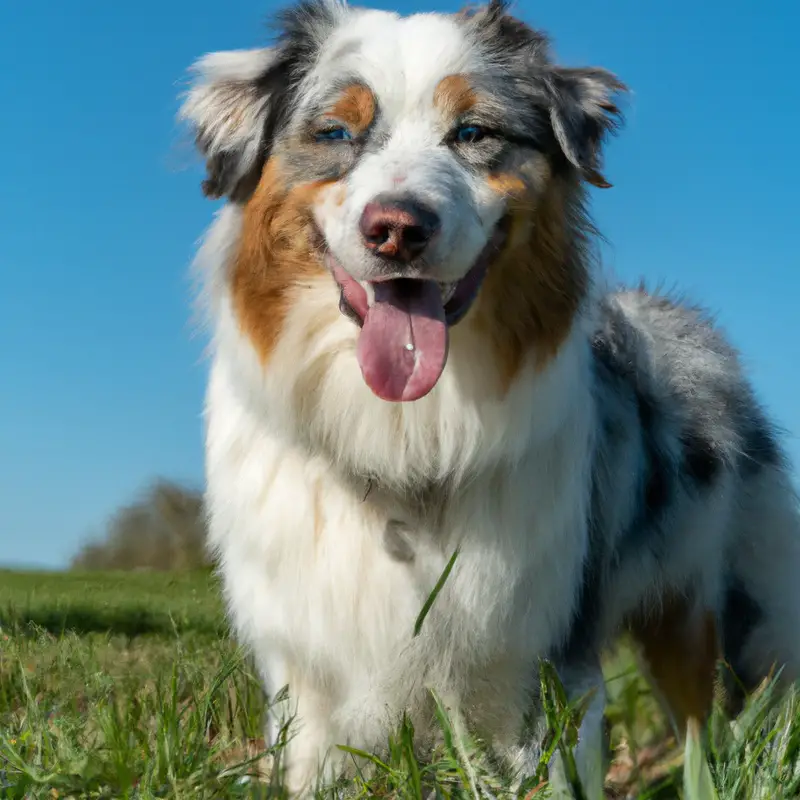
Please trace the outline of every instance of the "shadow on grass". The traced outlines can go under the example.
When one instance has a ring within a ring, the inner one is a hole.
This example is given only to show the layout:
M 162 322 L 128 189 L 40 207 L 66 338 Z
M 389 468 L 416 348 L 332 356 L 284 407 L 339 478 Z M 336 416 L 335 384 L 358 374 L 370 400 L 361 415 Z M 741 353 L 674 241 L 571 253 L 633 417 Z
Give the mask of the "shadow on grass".
M 211 619 L 206 616 L 172 616 L 168 613 L 145 608 L 105 609 L 93 607 L 87 603 L 84 607 L 73 605 L 67 608 L 35 608 L 27 609 L 16 607 L 0 609 L 0 627 L 24 634 L 25 630 L 35 627 L 56 635 L 71 631 L 77 634 L 102 633 L 117 634 L 132 637 L 144 635 L 169 635 L 191 633 L 220 637 L 226 633 L 226 627 L 222 621 Z

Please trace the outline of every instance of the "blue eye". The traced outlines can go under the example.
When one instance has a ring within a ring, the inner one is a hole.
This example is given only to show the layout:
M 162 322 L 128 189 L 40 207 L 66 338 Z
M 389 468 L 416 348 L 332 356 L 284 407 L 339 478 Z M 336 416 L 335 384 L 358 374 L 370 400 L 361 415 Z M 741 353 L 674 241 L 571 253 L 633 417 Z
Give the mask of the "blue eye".
M 335 141 L 348 141 L 352 138 L 349 132 L 344 127 L 333 127 L 316 132 L 315 137 L 316 141 L 320 142 Z
M 469 144 L 477 142 L 484 138 L 487 132 L 484 128 L 474 125 L 467 125 L 456 130 L 455 137 L 455 141 L 462 144 Z

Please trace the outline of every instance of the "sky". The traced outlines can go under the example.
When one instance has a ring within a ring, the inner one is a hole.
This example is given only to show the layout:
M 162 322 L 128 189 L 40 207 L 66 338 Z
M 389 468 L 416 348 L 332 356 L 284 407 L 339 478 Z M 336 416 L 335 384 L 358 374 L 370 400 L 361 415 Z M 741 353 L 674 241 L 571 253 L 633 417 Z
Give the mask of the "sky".
M 0 564 L 62 568 L 86 537 L 99 534 L 110 514 L 159 476 L 202 486 L 202 406 L 205 376 L 204 338 L 193 323 L 189 268 L 196 244 L 216 208 L 200 194 L 201 166 L 175 117 L 188 65 L 206 51 L 267 45 L 264 19 L 276 6 L 245 0 L 139 0 L 135 3 L 33 1 L 0 3 L 0 414 Z M 760 396 L 789 435 L 789 451 L 800 464 L 800 257 L 798 251 L 800 94 L 794 69 L 800 6 L 795 0 L 677 0 L 655 3 L 632 0 L 517 0 L 515 13 L 552 34 L 558 58 L 569 65 L 601 65 L 617 73 L 632 89 L 626 127 L 607 147 L 605 174 L 615 188 L 593 191 L 594 215 L 609 244 L 603 248 L 606 265 L 618 278 L 677 286 L 713 311 L 740 349 Z M 461 0 L 378 0 L 377 6 L 405 11 L 458 9 Z

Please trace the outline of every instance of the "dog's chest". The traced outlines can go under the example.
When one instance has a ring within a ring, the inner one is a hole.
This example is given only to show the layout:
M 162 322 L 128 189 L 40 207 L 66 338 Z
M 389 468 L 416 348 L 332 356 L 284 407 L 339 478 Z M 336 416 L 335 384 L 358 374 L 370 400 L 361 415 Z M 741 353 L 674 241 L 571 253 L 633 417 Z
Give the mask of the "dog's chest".
M 576 578 L 582 556 L 581 532 L 572 523 L 576 505 L 552 502 L 553 490 L 524 467 L 474 480 L 466 490 L 451 492 L 446 502 L 428 494 L 421 503 L 397 502 L 379 487 L 344 485 L 320 463 L 271 439 L 249 439 L 228 440 L 224 451 L 211 446 L 209 456 L 209 491 L 212 541 L 221 552 L 226 589 L 236 628 L 252 644 L 298 664 L 323 665 L 339 680 L 358 674 L 357 680 L 391 670 L 407 649 L 424 646 L 428 661 L 485 660 L 493 653 L 514 651 L 522 660 L 545 652 L 562 633 L 571 609 Z M 424 622 L 421 637 L 413 636 L 418 617 L 456 547 L 460 549 L 451 573 Z

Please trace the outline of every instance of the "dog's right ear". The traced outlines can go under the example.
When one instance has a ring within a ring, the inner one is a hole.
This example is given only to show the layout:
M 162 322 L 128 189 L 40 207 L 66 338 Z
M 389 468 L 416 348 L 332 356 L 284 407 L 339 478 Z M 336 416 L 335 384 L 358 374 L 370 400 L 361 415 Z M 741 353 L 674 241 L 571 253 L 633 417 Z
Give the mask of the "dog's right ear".
M 200 59 L 192 68 L 194 79 L 180 110 L 180 117 L 194 129 L 196 145 L 206 161 L 207 178 L 203 183 L 203 192 L 210 198 L 228 197 L 233 200 L 243 199 L 253 190 L 279 124 L 278 118 L 283 114 L 286 87 L 289 82 L 288 65 L 281 47 L 212 53 Z

